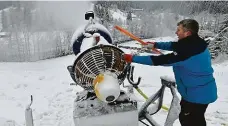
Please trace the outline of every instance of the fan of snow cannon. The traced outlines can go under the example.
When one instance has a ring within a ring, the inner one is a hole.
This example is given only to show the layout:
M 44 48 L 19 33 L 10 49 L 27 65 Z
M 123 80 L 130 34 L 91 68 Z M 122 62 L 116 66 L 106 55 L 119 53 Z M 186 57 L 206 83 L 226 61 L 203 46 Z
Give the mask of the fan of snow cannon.
M 123 83 L 123 82 L 126 77 L 128 65 L 125 61 L 121 58 L 124 52 L 118 48 L 114 46 L 110 45 L 97 45 L 82 52 L 76 59 L 72 67 L 72 71 L 71 76 L 75 82 L 86 90 L 90 92 L 95 92 L 96 96 L 101 100 L 105 102 L 111 102 L 115 100 L 119 97 L 120 91 L 120 87 L 119 85 Z

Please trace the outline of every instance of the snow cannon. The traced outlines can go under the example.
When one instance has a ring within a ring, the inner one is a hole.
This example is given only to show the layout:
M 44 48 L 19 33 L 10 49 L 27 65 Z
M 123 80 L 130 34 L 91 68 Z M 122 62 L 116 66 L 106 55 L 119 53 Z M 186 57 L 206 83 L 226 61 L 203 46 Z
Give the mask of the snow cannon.
M 123 51 L 115 46 L 111 45 L 105 45 L 101 44 L 92 47 L 78 54 L 74 63 L 72 66 L 68 66 L 68 70 L 72 78 L 77 85 L 81 86 L 84 90 L 77 92 L 77 96 L 74 101 L 73 112 L 73 118 L 75 126 L 138 126 L 138 116 L 137 103 L 135 100 L 131 99 L 128 93 L 122 90 L 120 90 L 120 86 L 123 82 L 128 76 L 130 64 L 127 63 L 122 59 Z
M 115 73 L 112 73 L 108 71 L 103 73 L 102 73 L 97 76 L 94 80 L 93 85 L 94 83 L 94 88 L 96 96 L 102 101 L 109 103 L 114 101 L 119 97 L 120 93 L 120 87 L 118 81 L 118 79 Z
M 95 93 L 95 94 L 101 101 L 109 103 L 114 101 L 119 97 L 120 91 L 120 85 L 122 84 L 126 77 L 126 71 L 127 63 L 121 58 L 124 52 L 118 48 L 114 46 L 110 45 L 104 45 L 100 44 L 102 45 L 97 45 L 86 50 L 78 55 L 72 67 L 69 71 L 71 71 L 71 76 L 77 85 L 79 85 L 87 91 L 90 92 Z

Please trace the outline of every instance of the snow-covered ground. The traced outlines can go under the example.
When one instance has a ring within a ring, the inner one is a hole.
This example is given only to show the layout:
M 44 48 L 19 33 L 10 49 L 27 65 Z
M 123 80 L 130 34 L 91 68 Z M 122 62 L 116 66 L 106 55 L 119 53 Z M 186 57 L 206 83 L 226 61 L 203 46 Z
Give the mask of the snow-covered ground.
M 66 68 L 67 66 L 72 64 L 75 59 L 75 55 L 73 55 L 63 57 L 35 62 L 25 63 L 0 63 L 0 78 L 1 82 L 0 91 L 0 126 L 12 126 L 14 123 L 19 126 L 25 125 L 24 111 L 26 106 L 30 103 L 30 95 L 33 95 L 34 99 L 33 106 L 32 104 L 34 121 L 36 126 L 73 126 L 73 101 L 76 96 L 76 92 L 83 90 L 79 87 L 75 86 L 70 86 L 70 83 L 73 82 Z M 219 97 L 217 101 L 209 106 L 206 115 L 208 126 L 217 126 L 222 125 L 228 126 L 228 111 L 227 107 L 228 103 L 228 93 L 226 93 L 228 86 L 228 81 L 227 77 L 228 73 L 228 61 L 220 64 L 214 64 L 213 67 L 215 71 L 215 76 L 218 88 L 218 93 Z M 141 76 L 142 80 L 140 87 L 143 91 L 143 92 L 149 96 L 156 92 L 161 85 L 159 77 L 163 75 L 173 76 L 172 69 L 171 67 L 151 66 L 147 66 L 135 64 L 135 72 L 134 74 L 135 78 Z M 162 110 L 153 118 L 162 123 L 164 123 L 167 112 Z M 166 90 L 164 100 L 164 105 L 169 106 L 171 99 L 171 94 L 169 90 Z M 152 39 L 153 40 L 160 40 L 162 41 L 175 39 L 171 37 Z M 135 91 L 137 97 L 140 101 L 144 101 L 144 99 Z M 180 126 L 179 121 L 176 121 L 174 126 Z M 134 41 L 130 43 L 125 43 L 124 45 L 133 45 Z

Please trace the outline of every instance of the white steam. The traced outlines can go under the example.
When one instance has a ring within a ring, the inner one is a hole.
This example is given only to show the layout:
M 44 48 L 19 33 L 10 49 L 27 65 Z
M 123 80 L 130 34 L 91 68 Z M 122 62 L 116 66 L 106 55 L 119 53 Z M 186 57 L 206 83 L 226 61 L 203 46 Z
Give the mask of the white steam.
M 37 6 L 44 15 L 49 14 L 57 25 L 58 25 L 69 28 L 76 28 L 81 25 L 84 24 L 85 20 L 85 18 L 84 16 L 87 11 L 92 11 L 93 9 L 93 5 L 91 2 L 87 1 L 45 1 L 43 2 L 37 2 L 36 6 Z

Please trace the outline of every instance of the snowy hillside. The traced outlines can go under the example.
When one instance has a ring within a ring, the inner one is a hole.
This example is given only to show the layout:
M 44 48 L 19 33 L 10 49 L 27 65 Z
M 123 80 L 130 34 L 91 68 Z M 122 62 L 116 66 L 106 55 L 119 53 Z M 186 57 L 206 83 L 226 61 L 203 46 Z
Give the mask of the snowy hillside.
M 34 98 L 34 102 L 32 106 L 33 112 L 34 122 L 36 126 L 73 126 L 73 116 L 72 118 L 73 101 L 76 96 L 76 92 L 82 90 L 80 87 L 69 85 L 72 81 L 66 67 L 72 64 L 75 58 L 76 57 L 73 55 L 30 63 L 0 63 L 0 78 L 1 82 L 0 91 L 0 126 L 9 126 L 9 123 L 19 126 L 24 126 L 24 110 L 30 101 L 30 95 L 32 94 Z M 218 87 L 218 93 L 219 97 L 217 101 L 210 105 L 206 113 L 206 118 L 209 126 L 213 126 L 228 125 L 228 111 L 227 107 L 228 103 L 228 96 L 227 92 L 228 86 L 228 82 L 227 78 L 228 72 L 228 62 L 223 62 L 225 63 L 212 65 L 216 73 L 214 73 Z M 172 69 L 171 67 L 153 67 L 135 64 L 135 77 L 142 76 L 142 80 L 140 87 L 143 91 L 143 92 L 149 96 L 159 89 L 160 85 L 160 76 L 165 75 L 173 76 Z M 162 123 L 164 123 L 167 112 L 162 110 L 157 114 L 155 119 Z M 166 90 L 165 94 L 164 103 L 166 106 L 170 106 L 171 94 L 169 90 Z M 152 40 L 160 40 L 162 41 L 175 39 L 171 37 L 165 38 L 157 38 Z M 137 97 L 141 102 L 145 100 L 135 91 Z M 139 46 L 134 42 L 124 43 L 132 46 Z M 180 126 L 179 121 L 176 121 L 174 126 Z

